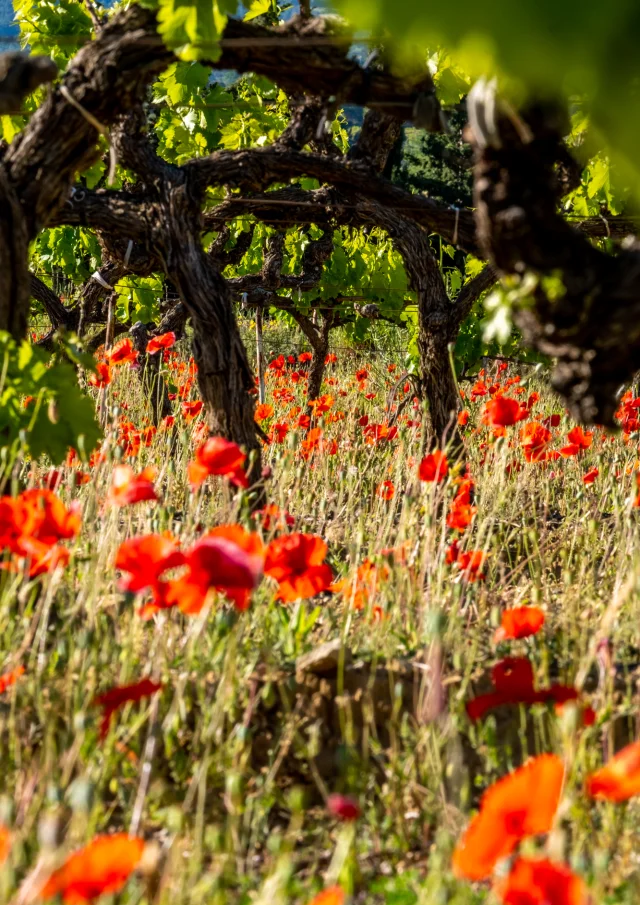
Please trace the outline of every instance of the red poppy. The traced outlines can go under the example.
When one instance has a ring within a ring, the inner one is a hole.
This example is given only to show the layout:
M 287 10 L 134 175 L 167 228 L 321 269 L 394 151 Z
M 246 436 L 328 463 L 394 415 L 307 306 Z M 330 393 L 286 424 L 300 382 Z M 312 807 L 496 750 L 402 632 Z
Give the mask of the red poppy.
M 118 465 L 113 468 L 111 486 L 107 498 L 108 503 L 117 506 L 123 506 L 145 501 L 153 501 L 158 499 L 153 482 L 156 476 L 156 468 L 149 466 L 142 470 L 137 476 L 130 465 Z
M 526 424 L 522 430 L 521 435 L 521 443 L 526 461 L 531 462 L 537 462 L 542 461 L 547 458 L 547 448 L 552 438 L 551 432 L 540 423 L 534 421 Z
M 355 609 L 362 610 L 368 602 L 377 592 L 379 585 L 388 579 L 390 575 L 389 567 L 385 564 L 377 565 L 368 557 L 357 568 L 355 575 L 341 579 L 330 586 L 331 591 L 335 593 L 341 593 L 346 601 L 350 602 Z
M 593 432 L 584 432 L 581 426 L 577 426 L 568 432 L 567 439 L 570 441 L 568 445 L 560 449 L 560 454 L 565 457 L 569 457 L 577 455 L 591 446 L 593 438 Z
M 162 604 L 169 607 L 177 605 L 182 612 L 191 615 L 199 613 L 205 604 L 210 590 L 225 594 L 241 612 L 249 607 L 250 595 L 261 579 L 264 554 L 262 542 L 256 534 L 251 534 L 238 525 L 229 525 L 215 529 L 183 553 L 187 571 L 182 577 L 170 582 L 162 589 Z
M 184 401 L 181 406 L 182 415 L 187 422 L 191 422 L 199 415 L 203 408 L 203 400 L 196 400 L 194 401 Z
M 257 406 L 255 410 L 254 417 L 256 422 L 261 422 L 269 419 L 273 416 L 274 412 L 274 408 L 271 404 L 263 403 Z
M 69 856 L 62 866 L 51 875 L 40 892 L 40 898 L 49 900 L 59 896 L 65 905 L 79 905 L 93 901 L 104 894 L 117 893 L 123 888 L 128 878 L 140 863 L 144 849 L 144 843 L 142 839 L 122 833 L 109 836 L 97 836 L 88 845 Z
M 147 354 L 156 354 L 157 352 L 171 348 L 176 343 L 176 334 L 172 330 L 158 336 L 154 336 L 148 343 L 146 349 Z
M 358 819 L 361 814 L 361 809 L 356 799 L 351 796 L 335 793 L 328 796 L 327 803 L 327 808 L 330 814 L 335 817 L 344 822 L 352 822 Z
M 552 701 L 561 705 L 578 699 L 579 695 L 575 688 L 554 683 L 548 689 L 535 690 L 533 668 L 529 659 L 508 657 L 497 663 L 492 670 L 492 679 L 495 690 L 478 696 L 467 702 L 466 708 L 469 718 L 474 721 L 482 718 L 493 708 L 505 705 L 542 703 Z
M 11 846 L 11 834 L 7 827 L 0 825 L 0 866 L 5 862 L 9 854 Z
M 283 443 L 289 431 L 289 425 L 285 422 L 280 422 L 272 425 L 269 435 L 270 442 Z
M 510 639 L 521 639 L 537 633 L 543 626 L 545 619 L 544 613 L 537 607 L 528 607 L 524 606 L 502 611 L 501 624 L 494 634 L 494 642 Z
M 457 422 L 459 426 L 463 427 L 467 425 L 470 417 L 469 411 L 465 409 L 458 413 Z
M 463 531 L 468 527 L 477 511 L 476 507 L 464 502 L 465 501 L 457 496 L 452 502 L 447 518 L 446 523 L 448 527 L 454 530 Z
M 499 426 L 504 427 L 513 425 L 527 416 L 527 410 L 522 408 L 518 401 L 514 399 L 500 395 L 496 395 L 493 399 L 485 404 L 483 411 L 483 422 L 493 426 Z
M 418 472 L 419 480 L 427 482 L 440 482 L 446 479 L 448 468 L 448 461 L 445 453 L 439 450 L 437 450 L 425 456 L 420 463 Z
M 188 476 L 193 489 L 199 488 L 209 475 L 221 475 L 227 477 L 233 484 L 246 488 L 249 484 L 244 468 L 246 457 L 238 445 L 221 437 L 211 437 L 197 449 L 195 460 L 188 464 Z
M 490 877 L 497 862 L 511 854 L 519 842 L 527 837 L 548 833 L 552 827 L 560 799 L 564 777 L 564 765 L 557 755 L 546 754 L 530 760 L 521 767 L 491 786 L 483 795 L 479 813 L 473 818 L 453 855 L 453 867 L 456 875 L 473 880 L 482 880 Z
M 307 905 L 343 905 L 346 901 L 346 894 L 342 888 L 338 886 L 333 886 L 325 889 L 315 896 Z
M 12 687 L 25 672 L 24 666 L 20 666 L 4 674 L 0 675 L 0 694 L 4 693 L 9 687 Z
M 640 740 L 625 747 L 614 756 L 601 768 L 591 774 L 587 779 L 586 785 L 587 793 L 592 797 L 617 802 L 625 801 L 640 794 Z
M 163 573 L 184 564 L 185 560 L 184 555 L 178 548 L 176 542 L 166 537 L 154 534 L 131 538 L 120 545 L 115 562 L 116 568 L 127 573 L 129 577 L 122 579 L 120 583 L 121 590 L 133 593 L 158 587 Z
M 369 375 L 369 373 L 366 368 L 356 370 L 355 377 L 357 381 L 361 382 L 367 379 Z
M 136 702 L 155 693 L 162 688 L 162 685 L 147 678 L 138 682 L 122 686 L 117 686 L 98 696 L 94 699 L 93 704 L 101 707 L 103 712 L 100 728 L 100 736 L 103 740 L 108 733 L 112 715 L 121 707 L 130 702 Z
M 583 476 L 582 480 L 585 485 L 589 485 L 595 482 L 596 478 L 599 476 L 599 472 L 598 468 L 594 467 L 587 472 Z
M 96 372 L 89 375 L 89 384 L 99 389 L 103 388 L 110 384 L 111 380 L 111 371 L 108 363 L 104 362 L 96 362 Z
M 271 541 L 267 548 L 264 569 L 265 574 L 277 581 L 280 586 L 276 597 L 284 602 L 291 602 L 299 599 L 312 597 L 330 587 L 333 577 L 331 568 L 324 562 L 328 549 L 326 544 L 320 536 L 297 533 L 279 537 Z
M 378 487 L 376 492 L 377 496 L 384 500 L 388 501 L 392 499 L 395 493 L 395 488 L 393 482 L 389 480 L 384 480 Z
M 337 361 L 337 357 L 334 353 L 330 353 L 325 356 L 325 364 L 329 364 L 336 363 Z
M 459 553 L 457 560 L 457 564 L 467 581 L 472 582 L 483 580 L 486 576 L 482 569 L 487 557 L 485 552 L 478 550 L 471 550 Z
M 566 866 L 557 864 L 545 859 L 535 859 L 517 858 L 508 876 L 496 884 L 495 890 L 503 905 L 587 905 L 588 898 L 584 882 Z
M 313 356 L 311 352 L 306 351 L 299 354 L 298 359 L 299 363 L 306 363 L 311 361 Z
M 281 510 L 276 504 L 267 504 L 262 509 L 254 511 L 253 517 L 259 520 L 264 530 L 268 531 L 275 527 L 281 528 L 290 527 L 295 524 L 295 520 L 293 516 L 285 510 Z
M 47 545 L 52 545 L 62 540 L 72 539 L 79 533 L 81 526 L 81 508 L 79 503 L 72 503 L 68 508 L 53 492 L 43 489 L 34 489 L 23 492 L 20 496 L 21 501 L 31 509 L 31 516 L 35 522 L 27 533 L 39 541 Z
M 118 343 L 106 353 L 106 357 L 111 366 L 127 363 L 133 363 L 137 361 L 138 353 L 134 348 L 131 339 L 125 338 Z

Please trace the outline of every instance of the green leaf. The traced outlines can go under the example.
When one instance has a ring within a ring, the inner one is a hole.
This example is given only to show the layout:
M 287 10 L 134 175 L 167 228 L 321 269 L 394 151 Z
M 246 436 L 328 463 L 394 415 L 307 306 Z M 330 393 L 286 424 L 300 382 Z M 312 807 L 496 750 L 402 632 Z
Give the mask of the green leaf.
M 184 60 L 196 60 L 200 58 L 215 60 L 219 57 L 220 51 L 217 43 L 226 23 L 228 15 L 237 12 L 237 0 L 160 0 L 158 18 L 158 30 L 168 47 L 174 50 Z
M 249 21 L 270 11 L 272 6 L 272 0 L 254 0 L 250 4 L 247 12 L 244 17 L 244 21 Z

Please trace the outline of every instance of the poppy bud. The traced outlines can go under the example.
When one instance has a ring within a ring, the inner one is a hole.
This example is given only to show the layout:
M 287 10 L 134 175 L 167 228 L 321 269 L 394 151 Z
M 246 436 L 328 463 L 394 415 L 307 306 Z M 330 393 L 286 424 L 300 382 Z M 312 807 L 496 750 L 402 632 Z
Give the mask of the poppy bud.
M 330 814 L 340 820 L 346 822 L 355 821 L 361 815 L 361 810 L 357 802 L 353 797 L 339 794 L 331 794 L 327 800 L 327 808 Z

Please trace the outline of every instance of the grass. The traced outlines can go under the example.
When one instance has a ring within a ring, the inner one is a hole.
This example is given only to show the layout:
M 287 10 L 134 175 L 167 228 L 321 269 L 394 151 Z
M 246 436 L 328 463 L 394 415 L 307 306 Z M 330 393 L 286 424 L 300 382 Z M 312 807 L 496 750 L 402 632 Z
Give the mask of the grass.
M 640 573 L 638 509 L 633 509 L 639 440 L 595 431 L 593 445 L 577 457 L 542 463 L 525 463 L 515 425 L 499 440 L 479 420 L 485 398 L 465 403 L 472 416 L 464 430 L 467 466 L 476 483 L 476 517 L 462 536 L 463 548 L 486 551 L 485 580 L 471 582 L 445 559 L 452 537 L 445 520 L 463 465 L 456 463 L 443 483 L 421 483 L 416 476 L 421 453 L 420 415 L 412 402 L 401 412 L 396 439 L 367 444 L 360 418 L 383 424 L 388 393 L 401 371 L 387 372 L 393 359 L 340 349 L 324 390 L 336 399 L 323 421 L 323 443 L 307 460 L 299 454 L 305 431 L 291 429 L 283 443 L 268 446 L 267 499 L 295 517 L 295 530 L 322 535 L 329 547 L 328 560 L 338 580 L 371 557 L 383 576 L 360 610 L 346 592 L 285 605 L 274 600 L 274 583 L 263 580 L 247 613 L 237 613 L 220 598 L 195 618 L 170 609 L 145 622 L 137 615 L 138 601 L 120 592 L 114 562 L 120 542 L 140 534 L 170 532 L 187 545 L 213 525 L 249 521 L 246 497 L 220 478 L 210 479 L 200 493 L 191 493 L 185 474 L 200 428 L 177 414 L 175 431 L 160 430 L 130 463 L 156 466 L 159 501 L 116 509 L 105 505 L 113 465 L 122 456 L 120 418 L 144 427 L 146 401 L 126 365 L 108 389 L 109 424 L 103 461 L 93 464 L 90 482 L 75 487 L 74 468 L 64 468 L 59 496 L 82 505 L 83 524 L 68 567 L 35 580 L 5 571 L 0 592 L 1 673 L 22 663 L 26 673 L 0 697 L 0 822 L 12 830 L 11 852 L 0 871 L 0 900 L 13 903 L 29 901 L 24 885 L 38 868 L 46 874 L 66 853 L 105 831 L 132 831 L 149 841 L 143 867 L 110 902 L 194 905 L 308 903 L 323 887 L 339 882 L 355 902 L 399 904 L 491 902 L 490 886 L 453 878 L 451 854 L 483 790 L 532 754 L 553 750 L 566 761 L 567 775 L 559 815 L 550 837 L 524 846 L 563 859 L 585 878 L 596 903 L 638 902 L 638 805 L 591 802 L 583 792 L 585 776 L 636 735 Z M 597 712 L 595 725 L 580 729 L 571 708 L 558 718 L 549 705 L 504 707 L 472 725 L 464 703 L 488 687 L 488 668 L 505 655 L 527 655 L 533 663 L 536 685 L 584 683 L 584 698 Z M 331 683 L 312 675 L 302 696 L 295 697 L 295 660 L 338 638 L 368 680 L 359 695 L 345 690 L 345 653 Z M 164 683 L 162 693 L 119 710 L 101 741 L 95 695 L 148 675 Z M 504 607 L 539 605 L 547 618 L 538 636 L 493 646 L 492 637 Z M 534 371 L 518 385 L 541 394 L 530 417 L 561 416 L 551 447 L 560 448 L 573 424 Z M 303 401 L 303 381 L 279 380 L 269 371 L 267 389 L 277 422 Z M 324 798 L 335 791 L 356 797 L 363 812 L 355 826 L 329 816 Z M 429 712 L 417 704 L 442 665 L 442 702 Z M 40 487 L 46 468 L 26 465 L 20 478 Z M 394 483 L 391 500 L 377 494 L 383 480 Z M 600 471 L 593 485 L 584 485 L 582 476 L 594 466 Z M 605 649 L 611 652 L 613 670 L 599 669 Z M 296 397 L 289 403 L 273 397 L 283 387 Z M 370 374 L 360 387 L 353 374 L 363 366 Z M 328 729 L 318 714 L 334 720 Z

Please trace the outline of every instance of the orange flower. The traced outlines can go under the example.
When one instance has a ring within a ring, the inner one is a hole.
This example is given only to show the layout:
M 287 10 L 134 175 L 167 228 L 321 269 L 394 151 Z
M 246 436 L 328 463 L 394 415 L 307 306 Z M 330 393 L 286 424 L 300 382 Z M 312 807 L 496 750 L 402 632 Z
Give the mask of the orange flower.
M 547 448 L 552 438 L 551 432 L 540 423 L 534 421 L 526 424 L 522 430 L 521 435 L 521 443 L 526 461 L 531 462 L 544 461 L 547 457 Z
M 376 565 L 371 559 L 367 558 L 359 565 L 353 577 L 346 577 L 332 584 L 330 590 L 335 593 L 341 593 L 346 601 L 352 602 L 354 608 L 360 610 L 364 608 L 370 598 L 374 597 L 378 590 L 379 585 L 387 581 L 390 575 L 390 569 L 386 564 Z
M 582 480 L 585 485 L 589 485 L 595 482 L 596 478 L 599 476 L 599 472 L 598 468 L 594 467 L 587 472 L 583 476 Z
M 583 881 L 564 865 L 555 864 L 547 859 L 533 859 L 517 858 L 507 878 L 497 883 L 495 889 L 503 905 L 587 905 L 588 901 L 587 893 Z
M 494 665 L 492 672 L 492 679 L 495 691 L 480 695 L 467 702 L 466 709 L 470 720 L 480 719 L 490 710 L 499 706 L 511 704 L 530 704 L 552 701 L 560 707 L 570 701 L 576 701 L 580 695 L 574 687 L 554 683 L 548 689 L 535 690 L 533 668 L 527 657 L 508 657 Z
M 592 445 L 593 436 L 593 432 L 584 432 L 580 426 L 577 426 L 568 432 L 567 439 L 570 441 L 568 445 L 560 449 L 560 454 L 565 457 L 569 457 L 577 455 L 582 451 L 587 449 Z
M 186 401 L 182 403 L 181 408 L 182 414 L 187 422 L 191 422 L 199 415 L 203 408 L 203 400 L 196 400 L 194 401 Z
M 458 413 L 457 422 L 459 426 L 463 427 L 467 425 L 469 421 L 470 415 L 469 411 L 465 409 Z
M 494 633 L 494 643 L 508 639 L 521 639 L 537 633 L 543 626 L 545 619 L 544 613 L 537 607 L 518 607 L 503 611 L 500 627 Z
M 143 501 L 153 501 L 158 499 L 153 482 L 156 476 L 156 468 L 147 466 L 138 476 L 130 465 L 118 465 L 113 468 L 111 485 L 106 501 L 115 506 L 123 506 Z
M 377 496 L 384 500 L 388 501 L 392 499 L 395 492 L 395 488 L 393 482 L 389 480 L 384 480 L 378 487 L 376 491 Z
M 100 729 L 100 738 L 104 739 L 108 733 L 110 723 L 112 715 L 126 703 L 138 701 L 153 694 L 161 689 L 162 685 L 147 678 L 138 682 L 122 686 L 117 686 L 98 696 L 94 699 L 93 704 L 102 707 L 103 712 Z
M 46 900 L 59 896 L 65 905 L 78 905 L 95 900 L 101 895 L 120 891 L 133 871 L 138 867 L 144 850 L 144 843 L 142 839 L 122 833 L 109 836 L 97 836 L 85 847 L 69 856 L 62 866 L 52 874 L 40 892 L 40 897 Z
M 490 401 L 485 404 L 483 411 L 483 423 L 488 424 L 494 427 L 503 427 L 510 426 L 523 419 L 523 417 L 527 417 L 527 410 L 522 408 L 517 400 L 505 396 L 497 395 Z
M 440 482 L 445 480 L 448 472 L 448 461 L 445 453 L 439 450 L 437 450 L 425 456 L 420 463 L 418 474 L 420 480 L 427 482 Z
M 221 437 L 211 437 L 197 449 L 195 460 L 188 465 L 188 476 L 193 490 L 199 487 L 209 475 L 220 475 L 225 476 L 234 484 L 245 488 L 249 486 L 248 480 L 244 468 L 246 457 L 238 445 Z
M 0 824 L 0 867 L 8 857 L 11 845 L 11 836 L 9 830 L 4 826 Z
M 286 602 L 291 602 L 299 599 L 312 597 L 330 587 L 332 580 L 332 569 L 324 562 L 328 549 L 326 544 L 320 536 L 294 533 L 289 535 L 278 537 L 271 541 L 267 547 L 264 570 L 265 574 L 277 581 L 280 586 L 276 598 Z
M 136 361 L 138 356 L 137 352 L 133 347 L 131 339 L 125 338 L 106 353 L 106 358 L 111 366 L 127 363 L 132 363 Z
M 254 417 L 256 422 L 261 422 L 270 419 L 274 414 L 274 408 L 271 404 L 263 403 L 256 406 Z
M 103 388 L 110 384 L 111 380 L 111 371 L 108 363 L 104 362 L 96 362 L 96 373 L 91 374 L 89 377 L 89 384 L 99 389 Z
M 482 569 L 487 556 L 485 552 L 478 550 L 459 552 L 456 563 L 468 582 L 474 582 L 479 580 L 483 580 L 486 576 Z
M 148 343 L 146 349 L 147 354 L 155 354 L 160 351 L 171 348 L 176 343 L 176 334 L 172 330 L 158 336 L 153 337 Z
M 606 765 L 593 773 L 587 778 L 586 787 L 587 793 L 592 797 L 617 802 L 621 802 L 640 794 L 640 740 L 627 746 L 610 759 Z
M 533 759 L 489 788 L 482 797 L 480 811 L 472 820 L 453 855 L 453 867 L 456 875 L 473 880 L 480 880 L 490 877 L 498 861 L 510 855 L 520 841 L 525 838 L 550 832 L 560 800 L 564 776 L 564 765 L 558 756 L 546 754 Z
M 175 541 L 157 534 L 131 538 L 120 545 L 115 562 L 116 568 L 126 573 L 130 576 L 121 580 L 119 589 L 132 593 L 140 592 L 148 588 L 155 589 L 162 583 L 161 576 L 164 572 L 185 564 L 184 554 L 179 550 Z
M 0 676 L 0 694 L 4 693 L 8 688 L 14 685 L 17 681 L 25 672 L 24 666 L 20 666 Z
M 340 886 L 333 886 L 327 888 L 314 897 L 308 905 L 344 905 L 347 896 Z
M 211 589 L 225 594 L 240 612 L 248 609 L 250 596 L 261 579 L 264 556 L 264 547 L 258 535 L 247 531 L 238 525 L 228 525 L 214 529 L 183 554 L 187 570 L 185 575 L 166 584 L 166 588 L 161 587 L 162 605 L 168 607 L 177 605 L 182 612 L 191 615 L 200 613 Z

